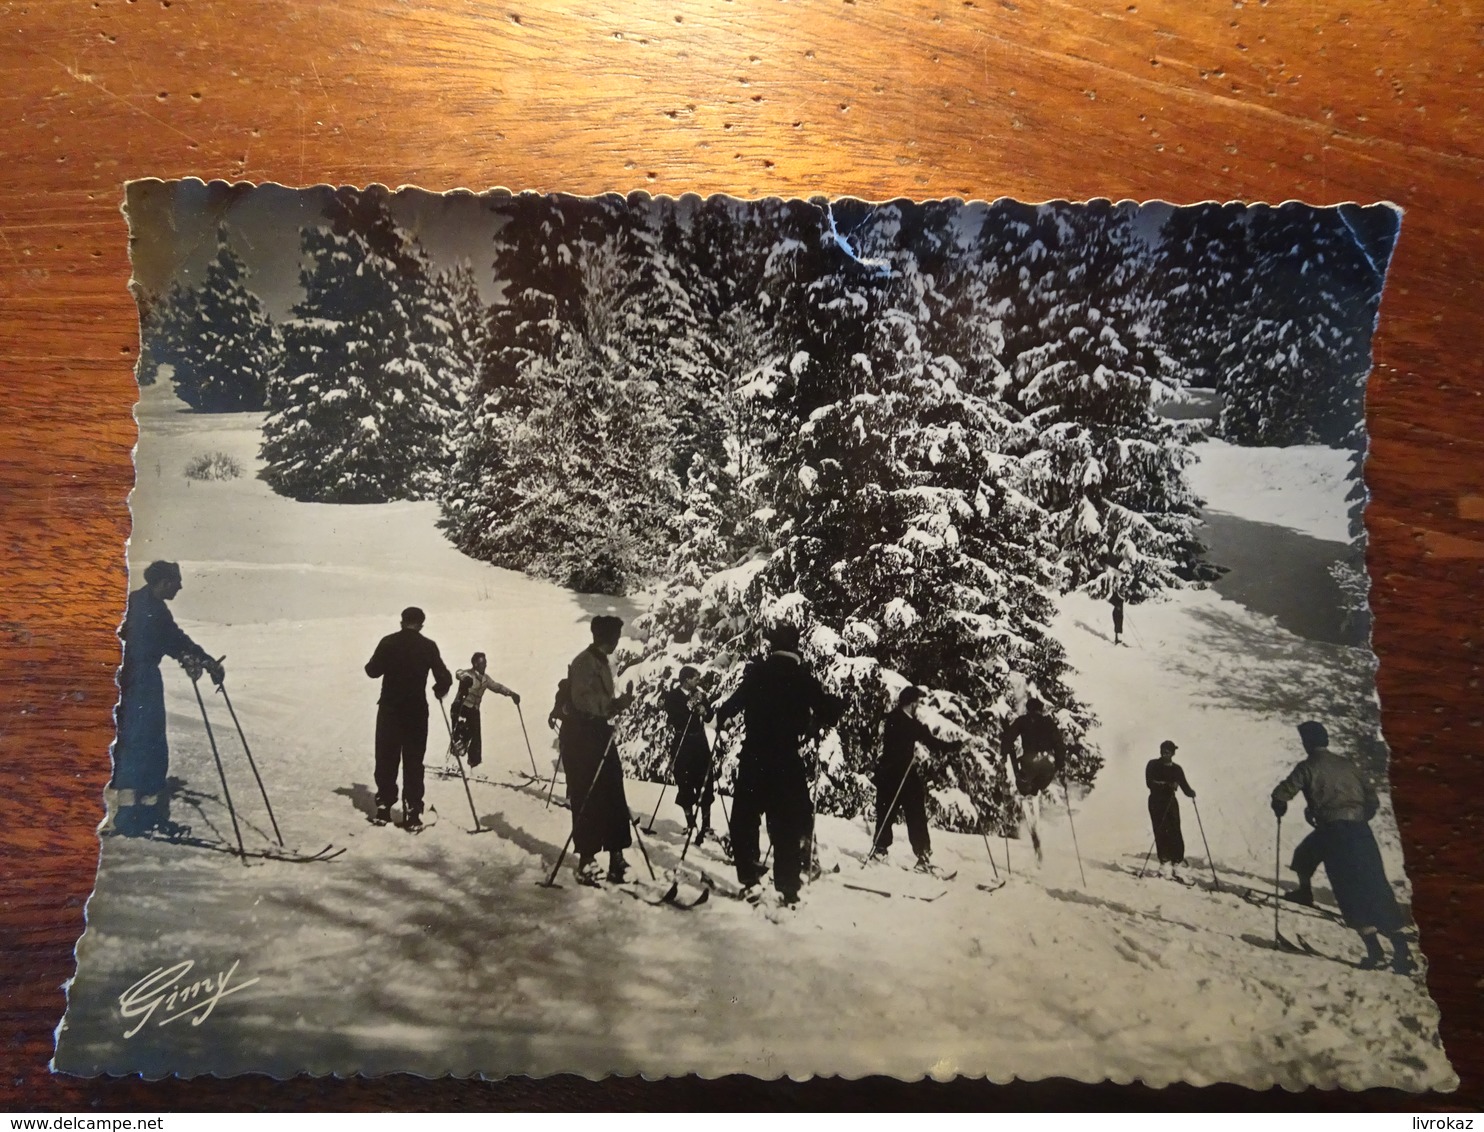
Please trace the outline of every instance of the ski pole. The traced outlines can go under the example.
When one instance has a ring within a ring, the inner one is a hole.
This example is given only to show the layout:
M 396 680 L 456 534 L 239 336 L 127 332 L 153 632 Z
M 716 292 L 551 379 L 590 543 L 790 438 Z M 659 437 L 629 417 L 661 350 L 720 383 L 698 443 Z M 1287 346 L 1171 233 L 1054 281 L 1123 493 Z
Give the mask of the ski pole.
M 204 701 L 199 690 L 199 675 L 191 677 L 193 687 L 201 712 L 216 766 L 223 788 L 224 799 L 230 815 L 239 850 L 239 855 L 245 866 L 247 861 L 244 845 L 223 765 L 205 707 Z
M 998 880 L 1000 875 L 994 858 L 993 857 L 987 833 L 987 830 L 981 827 L 981 834 L 984 840 L 986 847 L 986 851 L 996 878 Z
M 685 726 L 669 760 L 664 778 L 667 779 L 673 776 L 679 753 L 687 736 L 691 721 L 696 713 L 692 712 L 688 714 Z M 662 788 L 648 824 L 645 831 L 652 832 L 659 808 L 663 800 L 664 794 L 668 783 L 662 779 Z
M 479 818 L 473 800 L 467 776 L 465 772 L 462 758 L 455 747 L 451 729 L 451 723 L 441 698 L 438 698 L 440 712 L 444 718 L 450 741 L 449 749 L 453 754 L 466 792 L 475 826 L 473 833 L 482 832 Z
M 539 781 L 539 774 L 527 731 L 523 718 L 523 714 L 519 701 L 515 701 L 515 705 L 517 712 L 525 744 L 527 748 L 533 771 L 533 777 Z
M 1215 890 L 1220 891 L 1220 883 L 1214 867 L 1214 862 L 1203 827 L 1198 806 L 1194 797 L 1191 797 L 1192 806 L 1196 816 L 1204 847 L 1206 851 L 1208 863 L 1212 873 Z
M 1284 942 L 1279 929 L 1279 919 L 1281 900 L 1281 815 L 1276 815 L 1275 849 L 1274 910 L 1274 921 L 1275 945 L 1281 947 Z
M 647 849 L 644 844 L 643 838 L 640 836 L 639 823 L 638 819 L 630 815 L 630 822 L 634 829 L 636 842 L 639 847 L 652 881 L 657 879 Z
M 223 697 L 237 731 L 249 764 L 261 793 L 276 838 L 280 847 L 285 845 L 274 816 L 268 794 L 259 772 L 242 728 L 223 682 L 217 685 L 217 690 Z M 226 657 L 217 658 L 218 665 Z
M 1074 851 L 1076 855 L 1079 867 L 1079 873 L 1085 889 L 1087 884 L 1076 833 L 1070 800 L 1069 788 L 1064 772 L 1062 778 L 1064 793 L 1069 821 L 1069 825 L 1074 843 Z
M 917 752 L 915 746 L 896 792 L 883 817 L 878 819 L 878 825 L 868 857 L 863 859 L 861 867 L 864 869 L 876 852 L 882 834 L 890 825 L 894 819 L 897 804 L 916 760 Z
M 544 882 L 540 882 L 542 887 L 553 887 L 556 876 L 574 839 L 576 830 L 586 810 L 588 802 L 593 794 L 603 767 L 614 744 L 615 733 L 611 733 L 595 770 L 594 775 L 581 801 L 573 811 L 573 829 L 569 834 L 560 852 L 556 863 Z

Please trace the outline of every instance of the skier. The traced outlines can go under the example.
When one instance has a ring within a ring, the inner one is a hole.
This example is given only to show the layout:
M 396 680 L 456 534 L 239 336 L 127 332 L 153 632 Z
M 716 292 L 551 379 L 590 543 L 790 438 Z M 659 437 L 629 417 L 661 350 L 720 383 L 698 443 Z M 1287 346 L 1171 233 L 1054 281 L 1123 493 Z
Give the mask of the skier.
M 1416 969 L 1403 931 L 1403 920 L 1368 823 L 1380 807 L 1377 795 L 1355 764 L 1329 750 L 1327 731 L 1321 723 L 1309 720 L 1297 728 L 1307 757 L 1272 792 L 1270 805 L 1281 822 L 1289 802 L 1302 791 L 1312 813 L 1319 853 L 1345 922 L 1360 934 L 1368 952 L 1360 965 L 1364 969 L 1379 969 L 1387 960 L 1378 936 L 1385 934 L 1393 945 L 1392 970 L 1406 975 Z
M 700 688 L 700 672 L 692 666 L 683 666 L 679 673 L 677 685 L 665 693 L 662 704 L 674 736 L 671 748 L 671 761 L 677 786 L 676 801 L 685 814 L 687 832 L 694 830 L 699 810 L 700 828 L 694 843 L 700 846 L 711 831 L 711 809 L 714 797 L 711 769 L 712 755 L 703 724 L 715 714 Z
M 633 702 L 632 683 L 623 695 L 615 695 L 614 679 L 608 657 L 617 649 L 623 624 L 619 617 L 600 615 L 591 621 L 592 643 L 574 658 L 568 667 L 569 701 L 558 738 L 573 821 L 573 844 L 577 853 L 576 878 L 580 884 L 597 885 L 599 876 L 595 855 L 605 849 L 609 855 L 607 878 L 610 883 L 623 883 L 629 868 L 622 853 L 632 842 L 629 811 L 618 753 L 614 746 L 613 719 Z
M 489 691 L 509 697 L 517 706 L 521 703 L 519 695 L 486 675 L 487 659 L 485 652 L 475 652 L 471 658 L 471 668 L 455 672 L 458 687 L 451 710 L 451 738 L 456 756 L 465 758 L 470 768 L 478 767 L 482 761 L 482 744 L 480 707 L 484 692 Z
M 1158 854 L 1160 875 L 1176 880 L 1183 880 L 1180 870 L 1185 862 L 1185 848 L 1179 807 L 1176 797 L 1177 788 L 1189 798 L 1194 799 L 1196 794 L 1187 782 L 1183 769 L 1173 761 L 1177 746 L 1171 739 L 1161 742 L 1159 757 L 1146 763 L 1145 779 L 1149 792 L 1148 807 Z
M 741 713 L 746 729 L 739 756 L 731 823 L 732 849 L 739 882 L 750 896 L 764 876 L 759 859 L 759 827 L 765 815 L 774 857 L 773 884 L 784 907 L 796 906 L 813 832 L 813 802 L 800 744 L 806 737 L 818 735 L 837 721 L 841 703 L 827 694 L 800 658 L 798 628 L 782 624 L 768 631 L 769 655 L 748 664 L 738 689 L 715 713 L 719 726 Z
M 905 817 L 910 844 L 917 858 L 916 870 L 931 873 L 936 870 L 931 861 L 931 842 L 926 810 L 926 792 L 916 759 L 916 749 L 919 744 L 935 752 L 944 753 L 957 749 L 961 744 L 940 739 L 915 715 L 914 708 L 927 695 L 921 687 L 908 686 L 900 693 L 896 708 L 888 714 L 884 723 L 881 755 L 874 768 L 876 826 L 869 860 L 885 859 L 894 837 L 892 827 L 898 813 Z
M 1011 761 L 1021 802 L 1022 816 L 1029 829 L 1031 839 L 1038 863 L 1043 859 L 1038 827 L 1040 812 L 1039 795 L 1064 769 L 1066 755 L 1064 742 L 1054 719 L 1045 713 L 1042 701 L 1033 696 L 1028 698 L 1025 713 L 1014 720 L 1005 733 L 1001 745 L 1002 754 Z M 1020 742 L 1020 754 L 1016 755 L 1016 740 Z
M 1113 628 L 1114 632 L 1114 645 L 1122 644 L 1121 637 L 1124 626 L 1124 600 L 1122 596 L 1114 594 L 1111 599 Z
M 153 831 L 172 837 L 183 835 L 187 828 L 170 821 L 168 788 L 169 752 L 160 661 L 167 655 L 177 660 L 194 682 L 205 671 L 217 685 L 224 679 L 224 668 L 178 627 L 166 604 L 182 591 L 182 577 L 178 563 L 155 560 L 144 571 L 145 585 L 128 596 L 124 621 L 119 633 L 124 645 L 119 677 L 120 697 L 115 715 L 117 738 L 113 749 L 114 767 L 111 785 L 117 792 L 118 806 L 113 828 L 122 836 L 137 837 Z
M 420 608 L 410 606 L 402 612 L 400 630 L 381 639 L 364 669 L 368 677 L 382 679 L 375 734 L 376 823 L 390 822 L 390 807 L 397 801 L 399 768 L 402 776 L 403 828 L 413 833 L 421 830 L 424 799 L 424 761 L 428 732 L 428 708 L 425 692 L 429 672 L 434 676 L 434 695 L 441 701 L 452 686 L 452 677 L 444 664 L 435 642 L 421 635 L 426 616 Z

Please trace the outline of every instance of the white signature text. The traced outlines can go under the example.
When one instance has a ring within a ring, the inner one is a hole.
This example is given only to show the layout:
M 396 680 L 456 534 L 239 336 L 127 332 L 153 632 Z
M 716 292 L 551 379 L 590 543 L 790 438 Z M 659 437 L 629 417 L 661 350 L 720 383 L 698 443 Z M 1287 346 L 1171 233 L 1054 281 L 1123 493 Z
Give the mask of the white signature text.
M 244 990 L 260 981 L 257 977 L 237 983 L 231 982 L 241 962 L 235 959 L 227 969 L 190 982 L 185 981 L 195 966 L 195 960 L 184 960 L 172 966 L 157 968 L 123 992 L 117 999 L 124 1019 L 140 1018 L 139 1022 L 123 1034 L 124 1039 L 133 1038 L 158 1011 L 161 1016 L 155 1025 L 161 1026 L 183 1017 L 191 1017 L 191 1026 L 200 1026 L 211 1014 L 221 999 Z

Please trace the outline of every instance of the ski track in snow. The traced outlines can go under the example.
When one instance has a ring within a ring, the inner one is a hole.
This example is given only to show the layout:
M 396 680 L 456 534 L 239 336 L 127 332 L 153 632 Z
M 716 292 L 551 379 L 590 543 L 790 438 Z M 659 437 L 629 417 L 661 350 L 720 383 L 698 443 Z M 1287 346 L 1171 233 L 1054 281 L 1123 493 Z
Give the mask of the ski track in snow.
M 806 888 L 803 906 L 774 924 L 754 907 L 718 896 L 691 913 L 575 886 L 565 866 L 555 890 L 538 886 L 568 833 L 568 814 L 516 773 L 531 768 L 515 711 L 502 697 L 485 701 L 483 781 L 470 785 L 483 833 L 477 834 L 460 780 L 437 778 L 447 741 L 436 706 L 430 720 L 428 798 L 440 820 L 419 837 L 369 823 L 376 683 L 360 667 L 405 604 L 420 604 L 451 668 L 477 647 L 491 653 L 490 675 L 520 690 L 539 772 L 550 775 L 555 751 L 544 717 L 557 678 L 586 641 L 585 619 L 597 611 L 633 612 L 626 602 L 577 595 L 463 558 L 436 533 L 432 504 L 320 508 L 279 499 L 255 478 L 189 486 L 179 470 L 191 455 L 221 448 L 255 469 L 257 416 L 205 417 L 175 412 L 167 393 L 147 388 L 139 413 L 142 431 L 132 568 L 164 556 L 188 564 L 176 617 L 213 654 L 227 654 L 228 685 L 289 845 L 312 851 L 330 840 L 349 851 L 331 864 L 266 863 L 172 845 L 107 838 L 58 1060 L 71 1071 L 165 1073 L 617 1073 L 974 1075 L 1123 1081 L 1447 1088 L 1457 1084 L 1436 1037 L 1437 1010 L 1416 980 L 1261 950 L 1273 913 L 1236 897 L 1134 876 L 1151 841 L 1141 771 L 1164 737 L 1177 741 L 1222 879 L 1271 887 L 1274 826 L 1266 794 L 1298 755 L 1292 725 L 1315 712 L 1309 692 L 1369 686 L 1369 655 L 1303 641 L 1207 590 L 1128 610 L 1132 648 L 1112 647 L 1105 605 L 1069 597 L 1056 624 L 1076 669 L 1073 686 L 1096 710 L 1105 766 L 1092 793 L 1073 802 L 1088 884 L 1082 887 L 1062 804 L 1046 806 L 1044 866 L 1033 866 L 1028 841 L 1009 842 L 1011 883 L 991 895 L 974 886 L 994 879 L 982 839 L 934 832 L 936 862 L 960 873 L 943 898 L 928 904 L 848 890 L 870 838 L 862 820 L 819 819 L 821 857 L 841 869 Z M 221 1002 L 204 1024 L 148 1025 L 126 1042 L 116 996 L 152 970 L 189 958 L 212 974 L 236 960 L 256 985 Z M 232 830 L 189 681 L 172 665 L 164 672 L 174 773 L 187 784 L 173 811 L 199 835 L 230 843 Z M 249 847 L 268 847 L 272 833 L 224 705 L 202 685 Z M 1333 954 L 1360 957 L 1353 932 L 1285 909 L 1285 927 Z M 658 869 L 672 865 L 684 838 L 677 809 L 667 800 L 647 845 Z M 1389 804 L 1375 823 L 1390 875 L 1407 897 Z M 1192 874 L 1210 883 L 1194 812 L 1181 800 Z M 646 821 L 659 787 L 630 781 L 630 808 Z M 709 844 L 688 857 L 727 882 L 735 879 Z M 1351 708 L 1362 733 L 1371 707 Z M 1301 828 L 1284 828 L 1285 858 Z M 1003 872 L 1006 842 L 992 842 Z

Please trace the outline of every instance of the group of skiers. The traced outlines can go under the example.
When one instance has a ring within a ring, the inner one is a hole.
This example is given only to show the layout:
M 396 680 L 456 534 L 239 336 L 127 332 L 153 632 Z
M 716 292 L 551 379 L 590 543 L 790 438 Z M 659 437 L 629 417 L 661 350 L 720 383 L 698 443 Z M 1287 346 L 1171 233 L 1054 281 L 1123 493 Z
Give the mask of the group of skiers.
M 795 905 L 813 858 L 814 809 L 804 748 L 840 722 L 844 701 L 826 692 L 801 656 L 798 628 L 783 623 L 767 631 L 768 652 L 748 664 L 735 691 L 719 706 L 710 702 L 697 669 L 687 665 L 661 700 L 671 731 L 670 760 L 688 830 L 709 837 L 717 767 L 704 725 L 713 719 L 719 729 L 740 715 L 744 723 L 730 818 L 730 849 L 742 890 L 756 891 L 766 875 L 758 835 L 766 821 L 773 862 L 773 886 L 782 905 Z M 1401 915 L 1368 824 L 1378 809 L 1377 794 L 1354 763 L 1330 751 L 1324 725 L 1310 720 L 1297 729 L 1307 757 L 1272 791 L 1271 805 L 1280 825 L 1289 803 L 1302 792 L 1312 832 L 1295 848 L 1291 865 L 1301 882 L 1283 898 L 1312 905 L 1312 877 L 1322 863 L 1345 921 L 1364 938 L 1367 968 L 1386 965 L 1381 935 L 1392 942 L 1391 966 L 1402 973 L 1414 969 Z M 125 836 L 177 836 L 184 830 L 169 818 L 168 747 L 160 663 L 167 655 L 179 661 L 195 684 L 204 673 L 221 686 L 226 670 L 177 626 L 166 604 L 183 589 L 179 565 L 159 560 L 144 570 L 145 585 L 130 595 L 120 635 L 124 642 L 113 778 L 118 801 L 113 830 Z M 452 752 L 473 767 L 481 763 L 480 704 L 487 691 L 521 702 L 518 694 L 489 677 L 484 653 L 474 653 L 469 667 L 451 675 L 433 641 L 423 635 L 424 611 L 412 606 L 402 612 L 400 630 L 381 639 L 364 671 L 382 682 L 375 729 L 375 822 L 386 823 L 401 794 L 404 828 L 421 829 L 428 725 L 427 680 L 440 702 L 459 681 L 449 725 Z M 591 621 L 591 643 L 571 661 L 550 714 L 566 776 L 578 881 L 623 883 L 633 831 L 615 739 L 615 719 L 635 702 L 632 682 L 619 694 L 609 659 L 618 647 L 623 621 L 602 615 Z M 885 720 L 873 776 L 876 798 L 871 860 L 882 859 L 893 842 L 893 823 L 903 817 L 919 870 L 933 871 L 920 750 L 946 755 L 960 745 L 937 735 L 918 715 L 925 691 L 907 685 Z M 1055 718 L 1032 696 L 1002 737 L 1037 858 L 1039 797 L 1065 771 L 1067 750 Z M 1197 797 L 1174 757 L 1179 747 L 1167 739 L 1145 769 L 1149 814 L 1162 873 L 1176 876 L 1186 857 L 1176 791 Z

